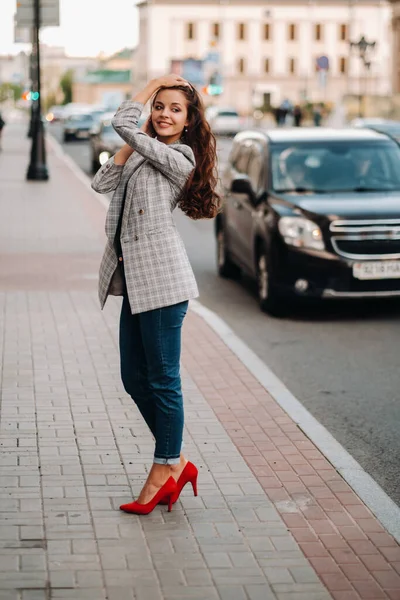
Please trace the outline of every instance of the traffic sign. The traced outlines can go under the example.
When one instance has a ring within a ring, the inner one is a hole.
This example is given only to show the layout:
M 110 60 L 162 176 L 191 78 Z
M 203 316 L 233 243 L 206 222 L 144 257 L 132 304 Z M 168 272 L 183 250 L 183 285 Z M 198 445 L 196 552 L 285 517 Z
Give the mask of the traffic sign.
M 329 59 L 327 56 L 323 55 L 321 56 L 320 56 L 316 59 L 317 67 L 322 70 L 326 70 L 326 72 L 329 68 Z
M 40 0 L 40 26 L 59 26 L 60 22 L 59 15 L 59 0 Z M 34 25 L 34 7 L 35 3 L 34 0 L 17 0 L 17 9 L 15 22 L 17 27 L 27 27 L 32 28 Z

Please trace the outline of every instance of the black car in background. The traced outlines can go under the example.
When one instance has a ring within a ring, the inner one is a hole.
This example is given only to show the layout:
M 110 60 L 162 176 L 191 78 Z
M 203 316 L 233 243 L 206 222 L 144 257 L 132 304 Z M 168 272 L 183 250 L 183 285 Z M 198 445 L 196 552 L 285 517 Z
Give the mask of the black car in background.
M 380 133 L 366 129 L 348 129 L 338 130 L 302 128 L 297 130 L 245 131 L 235 137 L 228 162 L 222 177 L 223 210 L 216 219 L 218 273 L 224 277 L 236 277 L 242 271 L 257 279 L 259 300 L 262 310 L 278 316 L 297 298 L 362 298 L 382 296 L 400 296 L 400 149 L 395 141 Z
M 354 127 L 368 128 L 386 134 L 390 136 L 398 142 L 400 142 L 400 122 L 398 121 L 381 118 L 357 118 L 352 121 L 351 125 Z
M 91 165 L 92 173 L 95 174 L 100 167 L 123 146 L 125 142 L 122 139 L 116 132 L 112 126 L 111 122 L 115 112 L 109 112 L 103 114 L 96 128 L 92 134 L 90 139 L 91 153 Z
M 102 165 L 122 147 L 125 143 L 122 139 L 116 132 L 113 127 L 111 122 L 115 112 L 107 112 L 102 115 L 92 132 L 90 137 L 91 155 L 91 170 L 94 175 Z M 144 115 L 139 119 L 138 126 L 142 126 L 146 118 Z
M 90 129 L 92 128 L 94 121 L 94 116 L 89 113 L 77 114 L 72 114 L 66 118 L 63 122 L 63 141 L 66 142 L 77 139 L 89 139 Z

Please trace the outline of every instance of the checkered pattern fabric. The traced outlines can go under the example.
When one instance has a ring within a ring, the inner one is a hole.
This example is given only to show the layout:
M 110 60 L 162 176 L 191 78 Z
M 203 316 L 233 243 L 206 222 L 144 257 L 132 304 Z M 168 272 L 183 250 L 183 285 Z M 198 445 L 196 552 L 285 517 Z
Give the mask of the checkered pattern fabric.
M 93 189 L 101 193 L 114 192 L 106 218 L 107 243 L 100 267 L 99 282 L 99 298 L 102 309 L 107 299 L 110 283 L 118 264 L 118 260 L 114 247 L 114 239 L 125 196 L 121 233 L 121 241 L 128 297 L 133 314 L 175 304 L 198 296 L 197 284 L 180 235 L 175 226 L 172 214 L 180 194 L 195 165 L 194 154 L 190 147 L 179 142 L 167 145 L 150 137 L 138 128 L 137 124 L 144 105 L 138 102 L 126 101 L 121 105 L 112 121 L 113 126 L 117 132 L 135 151 L 124 165 L 116 165 L 112 156 L 97 172 L 92 182 Z

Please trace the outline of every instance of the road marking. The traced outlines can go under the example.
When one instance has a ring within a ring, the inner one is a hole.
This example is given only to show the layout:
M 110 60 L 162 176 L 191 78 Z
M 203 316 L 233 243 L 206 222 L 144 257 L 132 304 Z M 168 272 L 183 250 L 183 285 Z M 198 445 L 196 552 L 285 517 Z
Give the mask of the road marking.
M 217 334 L 282 408 L 307 436 L 334 467 L 381 523 L 390 534 L 400 543 L 400 509 L 376 482 L 330 433 L 324 426 L 315 419 L 312 415 L 258 356 L 239 338 L 222 318 L 196 300 L 191 300 L 190 309 L 204 319 L 207 323 Z M 57 140 L 53 136 L 47 135 L 51 146 L 58 157 L 65 162 L 70 169 L 104 207 L 108 209 L 109 203 L 106 199 L 91 188 L 90 179 L 65 152 Z

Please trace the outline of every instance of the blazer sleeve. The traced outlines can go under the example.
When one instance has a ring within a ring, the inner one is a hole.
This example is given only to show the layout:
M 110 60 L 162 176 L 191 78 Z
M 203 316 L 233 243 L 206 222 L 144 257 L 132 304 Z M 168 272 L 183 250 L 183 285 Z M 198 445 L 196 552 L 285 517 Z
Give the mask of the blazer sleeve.
M 149 136 L 138 127 L 138 121 L 145 105 L 141 103 L 132 101 L 123 102 L 112 120 L 113 127 L 123 140 L 145 158 L 174 183 L 183 187 L 195 166 L 195 159 L 193 151 L 188 145 L 182 144 L 173 144 L 167 145 Z
M 114 161 L 114 157 L 111 157 L 107 162 L 102 165 L 95 175 L 91 183 L 91 187 L 97 192 L 102 193 L 108 193 L 116 189 L 119 183 L 124 166 L 125 165 L 116 165 Z

